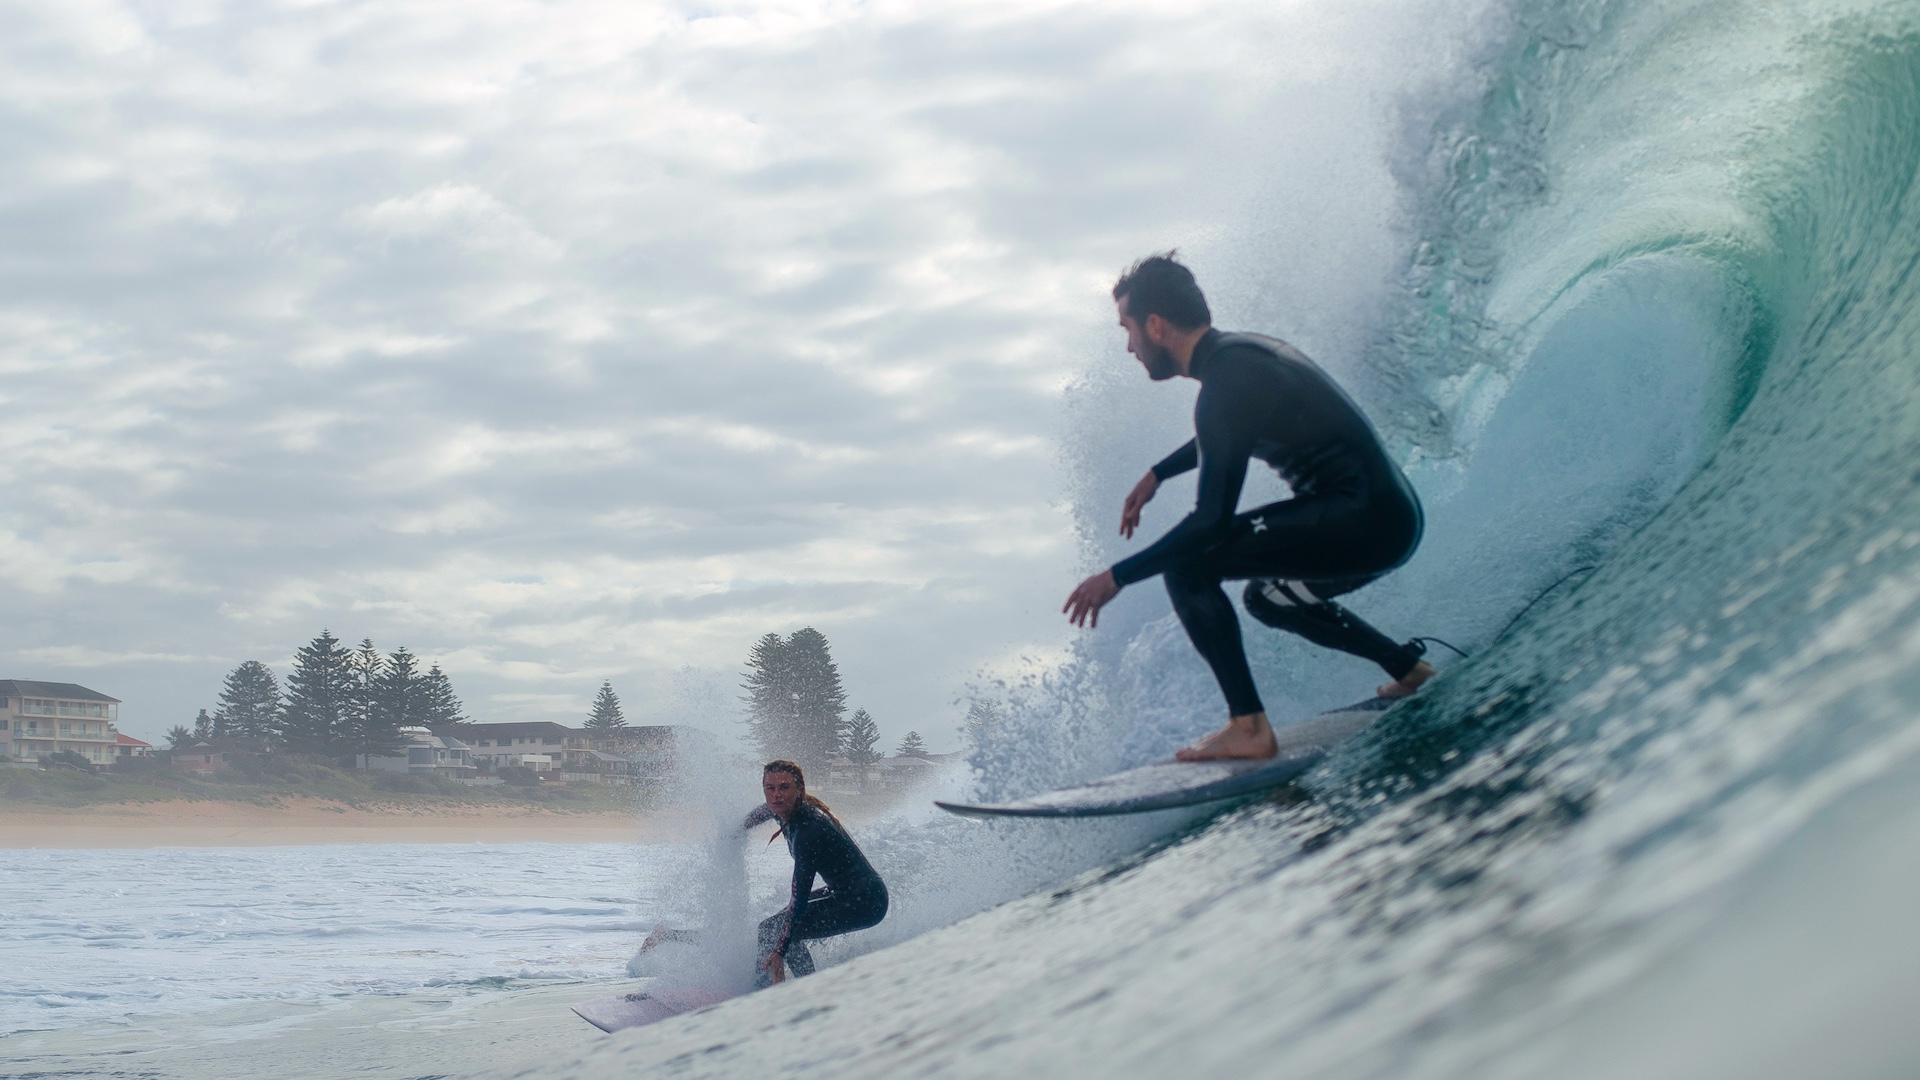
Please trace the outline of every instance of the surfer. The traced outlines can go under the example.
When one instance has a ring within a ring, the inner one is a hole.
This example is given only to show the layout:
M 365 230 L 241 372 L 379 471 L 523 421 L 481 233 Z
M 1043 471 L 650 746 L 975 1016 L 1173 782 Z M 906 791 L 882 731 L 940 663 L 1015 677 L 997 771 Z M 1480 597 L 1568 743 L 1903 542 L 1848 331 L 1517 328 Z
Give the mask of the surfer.
M 1160 574 L 1191 642 L 1212 669 L 1229 706 L 1229 723 L 1177 753 L 1181 760 L 1272 757 L 1278 750 L 1244 652 L 1237 616 L 1220 583 L 1248 579 L 1242 600 L 1260 622 L 1378 663 L 1393 680 L 1377 689 L 1382 698 L 1410 695 L 1435 674 L 1418 642 L 1399 644 L 1333 601 L 1405 563 L 1424 531 L 1422 509 L 1410 484 L 1360 409 L 1328 375 L 1297 349 L 1275 338 L 1214 330 L 1208 305 L 1191 272 L 1170 253 L 1138 260 L 1111 290 L 1131 352 L 1155 382 L 1181 375 L 1202 383 L 1194 411 L 1196 437 L 1160 461 L 1140 479 L 1124 501 L 1120 532 L 1130 539 L 1144 509 L 1165 479 L 1199 468 L 1196 508 L 1152 545 L 1081 582 L 1062 608 L 1075 625 L 1097 625 L 1098 612 L 1126 586 Z M 1266 461 L 1288 483 L 1294 497 L 1235 514 L 1251 457 Z
M 759 923 L 759 977 L 762 986 L 784 981 L 789 969 L 796 978 L 813 973 L 813 960 L 803 941 L 853 932 L 879 924 L 888 911 L 889 899 L 884 883 L 825 803 L 806 792 L 802 767 L 789 760 L 767 762 L 762 773 L 765 803 L 749 813 L 745 824 L 748 829 L 773 819 L 779 822 L 778 836 L 784 836 L 794 864 L 789 907 Z M 812 889 L 816 874 L 827 884 L 823 890 Z

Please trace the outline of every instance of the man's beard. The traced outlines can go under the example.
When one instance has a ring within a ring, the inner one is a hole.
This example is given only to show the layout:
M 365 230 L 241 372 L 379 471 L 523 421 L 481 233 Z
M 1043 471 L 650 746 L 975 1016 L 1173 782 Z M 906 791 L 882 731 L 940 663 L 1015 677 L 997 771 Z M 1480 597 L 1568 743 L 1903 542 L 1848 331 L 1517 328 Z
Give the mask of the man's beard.
M 1178 364 L 1170 350 L 1143 339 L 1137 347 L 1139 358 L 1152 381 L 1165 381 L 1179 374 Z

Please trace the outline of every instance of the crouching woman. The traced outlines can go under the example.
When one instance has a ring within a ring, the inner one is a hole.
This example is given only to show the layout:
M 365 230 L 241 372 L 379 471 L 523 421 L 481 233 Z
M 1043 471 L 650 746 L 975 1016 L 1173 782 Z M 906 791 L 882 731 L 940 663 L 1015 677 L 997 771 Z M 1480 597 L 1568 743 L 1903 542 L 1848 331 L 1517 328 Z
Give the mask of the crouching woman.
M 775 818 L 794 861 L 789 907 L 759 923 L 759 983 L 763 986 L 784 981 L 789 971 L 796 977 L 812 974 L 815 965 L 804 941 L 833 936 L 871 927 L 883 920 L 889 904 L 886 886 L 824 802 L 806 793 L 804 776 L 799 764 L 778 759 L 765 765 L 763 773 L 764 805 L 749 813 L 746 824 L 749 828 Z M 813 889 L 816 874 L 826 885 L 820 890 Z

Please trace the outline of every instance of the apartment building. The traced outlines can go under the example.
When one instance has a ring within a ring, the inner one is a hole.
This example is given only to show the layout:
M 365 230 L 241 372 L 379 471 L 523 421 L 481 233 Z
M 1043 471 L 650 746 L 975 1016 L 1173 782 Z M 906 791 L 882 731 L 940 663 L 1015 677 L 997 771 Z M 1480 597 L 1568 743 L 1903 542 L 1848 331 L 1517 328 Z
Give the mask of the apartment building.
M 673 770 L 676 754 L 691 741 L 717 746 L 717 740 L 697 729 L 678 726 L 639 726 L 598 733 L 550 722 L 470 723 L 453 726 L 446 731 L 469 747 L 472 764 L 488 769 L 524 764 L 539 772 L 557 771 L 590 773 L 616 782 L 663 777 Z
M 13 760 L 30 761 L 62 751 L 77 753 L 102 769 L 113 762 L 118 736 L 115 725 L 119 700 L 77 684 L 18 680 L 0 680 L 0 721 L 6 729 L 0 735 L 0 750 Z
M 469 763 L 488 769 L 520 765 L 531 767 L 537 772 L 558 770 L 571 752 L 584 755 L 589 748 L 585 732 L 552 722 L 523 722 L 518 723 L 469 723 L 451 726 L 446 733 L 454 737 L 469 750 Z

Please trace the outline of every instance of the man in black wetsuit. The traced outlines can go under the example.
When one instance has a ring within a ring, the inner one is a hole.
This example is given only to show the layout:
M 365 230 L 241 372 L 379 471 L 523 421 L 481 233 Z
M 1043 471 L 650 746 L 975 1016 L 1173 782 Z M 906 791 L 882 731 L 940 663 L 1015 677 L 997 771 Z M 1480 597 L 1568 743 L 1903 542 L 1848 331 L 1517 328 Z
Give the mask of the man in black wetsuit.
M 1144 258 L 1119 279 L 1112 292 L 1129 349 L 1156 382 L 1183 375 L 1202 383 L 1195 407 L 1196 437 L 1155 465 L 1133 488 L 1123 507 L 1121 533 L 1131 538 L 1145 506 L 1166 478 L 1199 468 L 1196 508 L 1157 542 L 1078 585 L 1064 608 L 1074 625 L 1097 624 L 1097 612 L 1127 585 L 1161 574 L 1188 637 L 1212 669 L 1228 703 L 1229 724 L 1177 753 L 1182 760 L 1272 757 L 1277 748 L 1245 656 L 1237 617 L 1220 584 L 1226 579 L 1249 579 L 1243 597 L 1250 615 L 1269 625 L 1302 635 L 1313 642 L 1375 661 L 1394 679 L 1377 691 L 1386 698 L 1410 694 L 1435 673 L 1417 643 L 1398 644 L 1331 600 L 1364 586 L 1407 561 L 1420 541 L 1424 521 L 1418 498 L 1362 412 L 1326 373 L 1292 346 L 1275 338 L 1215 331 L 1206 302 L 1190 271 L 1168 254 Z M 1293 498 L 1235 514 L 1251 458 L 1270 464 L 1292 489 Z
M 812 974 L 815 966 L 804 940 L 838 935 L 878 925 L 888 911 L 889 899 L 884 883 L 826 805 L 806 792 L 802 768 L 789 760 L 770 761 L 763 769 L 764 804 L 747 815 L 746 828 L 777 818 L 794 863 L 789 907 L 759 923 L 759 977 L 762 985 L 784 981 L 789 968 L 796 977 Z M 816 874 L 827 884 L 825 889 L 812 889 Z

